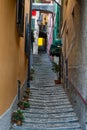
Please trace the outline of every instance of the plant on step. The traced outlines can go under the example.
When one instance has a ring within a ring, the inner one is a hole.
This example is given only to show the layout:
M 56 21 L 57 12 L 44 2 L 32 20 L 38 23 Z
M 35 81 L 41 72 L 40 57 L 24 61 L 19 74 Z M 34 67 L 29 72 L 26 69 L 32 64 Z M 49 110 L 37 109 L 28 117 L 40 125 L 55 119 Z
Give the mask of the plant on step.
M 11 123 L 14 124 L 16 123 L 18 125 L 22 125 L 22 121 L 23 122 L 25 118 L 23 112 L 20 110 L 16 110 L 18 111 L 13 112 L 11 116 Z
M 33 75 L 35 71 L 32 67 L 30 70 L 30 80 L 33 80 Z
M 57 79 L 56 81 L 55 79 L 55 83 L 60 83 L 59 78 L 59 74 L 58 74 L 60 70 L 60 68 L 59 64 L 58 64 L 54 62 L 52 62 L 52 70 L 56 73 Z
M 30 74 L 30 80 L 33 80 L 33 76 L 34 75 Z
M 34 74 L 35 71 L 34 68 L 31 68 L 30 73 L 33 74 Z
M 29 98 L 24 98 L 23 96 L 22 101 L 24 101 L 29 102 Z
M 30 89 L 28 88 L 26 88 L 24 92 L 28 95 L 30 94 Z
M 27 101 L 29 101 L 30 89 L 28 88 L 26 88 L 24 92 L 24 94 L 22 100 Z
M 17 106 L 21 108 L 20 109 L 30 108 L 28 107 L 30 107 L 30 103 L 26 101 L 19 101 L 17 105 L 19 105 Z
M 58 64 L 54 62 L 52 62 L 52 70 L 56 73 L 57 77 L 58 80 L 59 77 L 58 73 L 59 71 L 59 64 Z
M 22 99 L 26 100 L 24 101 L 29 101 L 29 94 L 26 93 L 24 94 Z

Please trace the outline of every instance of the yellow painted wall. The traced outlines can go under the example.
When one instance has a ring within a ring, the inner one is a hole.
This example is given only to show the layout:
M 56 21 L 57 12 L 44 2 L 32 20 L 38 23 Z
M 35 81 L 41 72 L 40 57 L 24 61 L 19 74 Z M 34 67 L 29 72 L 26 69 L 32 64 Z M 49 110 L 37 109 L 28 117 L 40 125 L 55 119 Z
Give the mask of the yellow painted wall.
M 44 13 L 42 13 L 43 17 L 42 24 L 45 25 L 48 21 L 48 14 Z
M 17 93 L 17 80 L 19 79 L 21 81 L 22 85 L 26 77 L 27 67 L 27 58 L 25 57 L 24 48 L 25 45 L 24 38 L 19 38 L 18 35 L 16 25 L 16 0 L 0 0 L 0 115 L 4 113 L 10 106 L 13 101 L 14 98 Z M 26 0 L 27 4 L 28 4 L 27 8 L 29 8 L 29 0 Z M 25 9 L 25 13 L 27 10 L 29 14 L 29 9 Z

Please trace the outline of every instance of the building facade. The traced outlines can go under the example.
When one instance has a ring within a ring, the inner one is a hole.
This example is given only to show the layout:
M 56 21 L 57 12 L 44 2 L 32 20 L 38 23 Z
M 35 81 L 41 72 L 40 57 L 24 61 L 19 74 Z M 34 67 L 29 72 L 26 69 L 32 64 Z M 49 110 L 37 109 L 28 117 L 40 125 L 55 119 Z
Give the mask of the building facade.
M 87 112 L 87 101 L 86 103 L 87 97 L 87 59 L 87 21 L 87 1 L 85 0 L 67 0 L 63 1 L 63 8 L 62 13 L 63 11 L 63 25 L 61 30 L 63 46 L 62 48 L 63 54 L 63 61 L 64 61 L 62 65 L 63 67 L 63 74 L 64 86 L 67 90 L 68 88 L 69 95 L 74 107 L 77 114 L 82 125 L 83 130 L 86 130 Z
M 8 1 L 4 0 L 2 1 L 0 0 L 0 13 L 1 11 L 0 20 L 0 130 L 8 130 L 8 128 L 10 124 L 10 117 L 13 107 L 16 102 L 17 96 L 18 79 L 19 80 L 21 81 L 21 85 L 22 87 L 25 82 L 25 80 L 27 76 L 27 61 L 28 61 L 27 57 L 25 53 L 25 17 L 27 13 L 29 16 L 29 6 L 30 0 L 25 0 L 27 1 L 22 0 L 22 6 L 20 10 L 19 9 L 18 7 L 20 3 L 20 0 L 19 0 L 19 4 L 14 0 L 10 0 Z M 20 22 L 20 15 L 22 15 L 23 16 Z M 4 125 L 3 123 L 4 121 Z
M 39 17 L 39 11 L 33 10 L 32 13 L 32 27 L 34 39 L 33 46 L 33 54 L 38 54 L 38 41 L 39 31 L 39 27 L 37 21 Z M 34 12 L 35 12 L 35 13 L 34 14 Z

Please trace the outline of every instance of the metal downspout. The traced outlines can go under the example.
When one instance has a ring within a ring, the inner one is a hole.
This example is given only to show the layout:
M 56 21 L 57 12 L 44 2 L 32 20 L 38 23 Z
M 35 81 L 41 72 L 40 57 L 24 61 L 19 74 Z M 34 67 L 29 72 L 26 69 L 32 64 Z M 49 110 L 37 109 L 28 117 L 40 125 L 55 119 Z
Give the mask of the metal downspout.
M 30 57 L 31 45 L 31 19 L 32 7 L 32 0 L 30 0 L 30 4 L 29 17 L 29 46 L 28 59 L 28 74 L 27 83 L 27 87 L 30 87 Z

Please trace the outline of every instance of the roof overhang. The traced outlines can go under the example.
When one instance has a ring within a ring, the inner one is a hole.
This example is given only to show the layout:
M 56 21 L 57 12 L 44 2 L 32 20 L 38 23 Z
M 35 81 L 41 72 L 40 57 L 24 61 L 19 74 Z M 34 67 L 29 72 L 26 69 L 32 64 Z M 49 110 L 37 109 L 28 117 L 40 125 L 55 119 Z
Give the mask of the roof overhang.
M 33 3 L 32 6 L 32 10 L 43 11 L 51 13 L 54 13 L 54 8 L 53 4 L 43 3 Z

